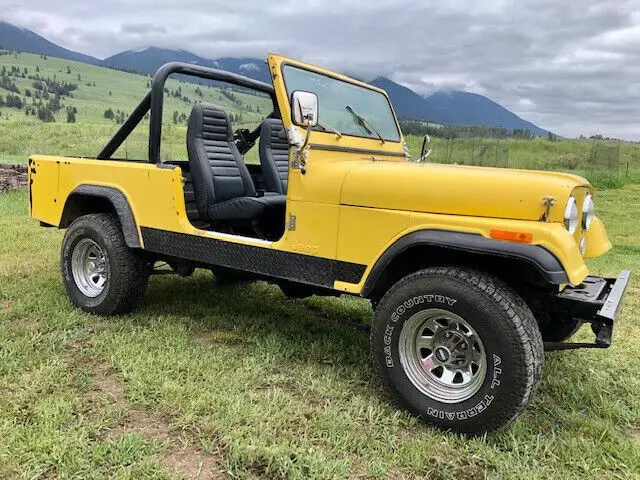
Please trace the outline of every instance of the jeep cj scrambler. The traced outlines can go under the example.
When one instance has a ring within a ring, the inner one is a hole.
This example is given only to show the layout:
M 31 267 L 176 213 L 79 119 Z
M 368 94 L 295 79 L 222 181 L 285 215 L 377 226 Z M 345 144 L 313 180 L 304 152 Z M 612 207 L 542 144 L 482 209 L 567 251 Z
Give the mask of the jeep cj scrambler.
M 268 55 L 272 85 L 220 70 L 179 63 L 164 64 L 155 74 L 151 89 L 95 159 L 33 155 L 29 161 L 29 214 L 43 225 L 67 229 L 61 247 L 61 275 L 72 303 L 91 314 L 112 315 L 131 311 L 142 297 L 155 262 L 166 262 L 182 276 L 204 267 L 222 278 L 260 279 L 275 283 L 290 297 L 349 294 L 369 299 L 375 311 L 370 336 L 371 357 L 376 370 L 394 403 L 438 427 L 474 434 L 508 426 L 530 402 L 540 379 L 545 350 L 610 346 L 614 322 L 631 273 L 625 270 L 615 279 L 590 276 L 584 259 L 603 255 L 611 246 L 601 221 L 594 214 L 593 187 L 584 179 L 571 174 L 411 162 L 391 103 L 383 90 L 336 73 L 276 55 Z M 164 85 L 170 74 L 182 74 L 260 92 L 273 102 L 273 110 L 255 130 L 240 129 L 234 133 L 227 113 L 215 104 L 196 103 L 190 115 L 186 137 L 188 161 L 163 161 L 160 156 Z M 112 158 L 116 151 L 149 111 L 148 160 L 132 161 Z M 583 323 L 589 323 L 595 336 L 593 343 L 566 342 Z M 259 140 L 259 165 L 246 165 L 242 156 Z

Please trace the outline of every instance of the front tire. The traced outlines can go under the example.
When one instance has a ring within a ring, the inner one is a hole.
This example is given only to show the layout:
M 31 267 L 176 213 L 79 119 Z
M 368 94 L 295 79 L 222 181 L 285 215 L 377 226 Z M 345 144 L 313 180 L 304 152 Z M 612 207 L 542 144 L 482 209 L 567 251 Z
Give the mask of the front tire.
M 452 267 L 433 267 L 409 275 L 391 287 L 378 304 L 371 333 L 371 353 L 374 365 L 394 403 L 435 426 L 464 433 L 477 434 L 502 428 L 512 422 L 530 402 L 539 382 L 544 356 L 542 340 L 535 319 L 523 300 L 499 279 L 481 272 Z
M 139 253 L 127 246 L 118 219 L 112 214 L 101 213 L 85 215 L 74 220 L 65 233 L 61 250 L 61 266 L 63 281 L 70 299 L 73 304 L 86 312 L 106 316 L 127 313 L 135 307 L 143 296 L 147 286 L 149 274 L 148 264 Z

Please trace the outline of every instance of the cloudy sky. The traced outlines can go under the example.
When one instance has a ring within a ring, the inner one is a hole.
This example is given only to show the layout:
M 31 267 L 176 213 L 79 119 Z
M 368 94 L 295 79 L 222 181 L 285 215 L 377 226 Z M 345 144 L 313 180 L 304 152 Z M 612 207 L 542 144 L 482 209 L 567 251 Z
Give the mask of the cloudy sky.
M 423 94 L 436 90 L 466 90 L 486 95 L 526 119 L 565 136 L 600 134 L 640 140 L 640 0 L 516 0 L 442 0 L 438 1 L 376 0 L 281 0 L 277 1 L 157 0 L 0 0 L 0 16 L 11 23 L 31 29 L 66 48 L 103 58 L 123 50 L 149 45 L 185 49 L 207 57 L 234 56 L 264 57 L 271 50 L 367 78 L 383 74 Z

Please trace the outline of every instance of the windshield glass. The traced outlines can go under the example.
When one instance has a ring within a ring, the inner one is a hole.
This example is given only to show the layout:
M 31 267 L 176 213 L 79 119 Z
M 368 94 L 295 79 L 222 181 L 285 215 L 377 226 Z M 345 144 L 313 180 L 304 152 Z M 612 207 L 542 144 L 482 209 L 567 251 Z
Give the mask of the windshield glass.
M 334 129 L 345 135 L 378 139 L 375 128 L 386 141 L 399 142 L 400 134 L 389 102 L 385 96 L 379 92 L 327 76 L 289 65 L 284 65 L 284 78 L 289 99 L 294 91 L 308 91 L 316 94 L 318 98 L 318 119 L 320 124 Z M 347 107 L 351 108 L 366 120 L 374 129 L 367 127 L 357 120 Z

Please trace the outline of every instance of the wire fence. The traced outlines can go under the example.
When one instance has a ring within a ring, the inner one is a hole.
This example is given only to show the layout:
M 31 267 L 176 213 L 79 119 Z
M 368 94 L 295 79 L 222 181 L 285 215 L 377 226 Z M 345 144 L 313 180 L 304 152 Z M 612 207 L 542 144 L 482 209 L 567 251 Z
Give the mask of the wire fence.
M 559 145 L 560 140 L 541 143 L 538 139 L 535 144 L 524 141 L 518 141 L 490 138 L 455 138 L 451 139 L 435 139 L 432 149 L 432 153 L 429 162 L 492 167 L 563 171 L 571 172 L 591 178 L 614 181 L 628 174 L 628 166 L 621 161 L 621 152 L 620 143 L 602 140 L 594 140 L 590 143 L 575 142 Z
M 509 167 L 509 148 L 507 144 L 497 139 L 473 138 L 467 139 L 448 139 L 444 140 L 442 152 L 438 155 L 438 161 L 443 163 L 469 165 L 500 167 L 506 168 Z
M 592 174 L 607 174 L 619 176 L 621 164 L 620 159 L 620 144 L 609 144 L 602 142 L 594 141 L 590 150 L 588 161 L 588 171 Z

